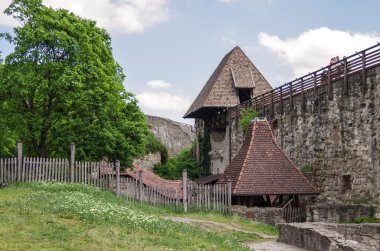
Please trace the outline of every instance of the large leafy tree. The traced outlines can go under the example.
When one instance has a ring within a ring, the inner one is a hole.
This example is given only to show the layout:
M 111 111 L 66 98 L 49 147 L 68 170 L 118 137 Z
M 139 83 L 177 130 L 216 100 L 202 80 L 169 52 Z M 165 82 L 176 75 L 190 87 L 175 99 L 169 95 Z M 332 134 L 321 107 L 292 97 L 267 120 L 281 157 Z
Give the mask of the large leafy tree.
M 140 110 L 133 95 L 125 91 L 123 84 L 124 75 L 121 68 L 113 57 L 110 37 L 105 30 L 97 27 L 95 22 L 77 16 L 63 9 L 54 10 L 43 5 L 41 0 L 14 0 L 4 13 L 12 16 L 22 24 L 14 29 L 14 35 L 2 34 L 14 47 L 14 52 L 7 56 L 1 70 L 0 89 L 0 111 L 2 126 L 7 128 L 13 136 L 17 136 L 24 144 L 24 150 L 27 154 L 42 157 L 67 156 L 70 142 L 75 142 L 77 147 L 77 156 L 81 159 L 99 159 L 107 156 L 110 160 L 119 159 L 126 164 L 130 164 L 133 158 L 144 153 L 145 135 L 148 131 L 144 115 Z

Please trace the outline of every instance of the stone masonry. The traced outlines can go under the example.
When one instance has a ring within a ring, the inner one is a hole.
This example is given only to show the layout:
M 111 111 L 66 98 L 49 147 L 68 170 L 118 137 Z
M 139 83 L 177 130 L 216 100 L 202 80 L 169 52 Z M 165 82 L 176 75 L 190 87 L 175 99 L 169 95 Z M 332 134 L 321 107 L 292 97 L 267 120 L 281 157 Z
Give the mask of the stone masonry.
M 362 86 L 360 73 L 348 77 L 348 96 L 343 95 L 342 80 L 337 81 L 332 83 L 333 98 L 329 101 L 326 89 L 319 92 L 319 96 L 313 97 L 306 92 L 306 106 L 302 110 L 299 96 L 294 97 L 294 109 L 285 106 L 282 114 L 277 113 L 272 117 L 267 119 L 272 122 L 273 131 L 277 141 L 287 155 L 299 166 L 306 164 L 312 165 L 315 180 L 315 184 L 322 194 L 318 197 L 321 202 L 331 204 L 338 203 L 349 204 L 357 198 L 367 198 L 380 214 L 380 75 L 380 66 L 367 70 L 366 89 Z M 225 141 L 218 144 L 223 152 L 231 151 L 232 158 L 238 151 L 244 138 L 238 119 L 234 118 L 227 129 Z
M 368 224 L 344 224 L 322 223 L 289 223 L 285 224 L 279 224 L 279 241 L 312 251 L 324 251 L 328 250 L 335 251 L 378 251 L 380 246 L 380 224 L 366 223 Z

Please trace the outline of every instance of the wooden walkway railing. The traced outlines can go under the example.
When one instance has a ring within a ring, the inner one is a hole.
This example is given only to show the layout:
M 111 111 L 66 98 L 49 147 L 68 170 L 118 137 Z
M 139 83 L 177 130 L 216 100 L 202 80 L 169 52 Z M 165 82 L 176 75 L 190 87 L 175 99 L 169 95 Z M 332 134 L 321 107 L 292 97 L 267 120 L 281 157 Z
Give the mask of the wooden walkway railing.
M 332 65 L 325 66 L 320 69 L 296 79 L 261 95 L 255 97 L 234 107 L 229 109 L 230 119 L 235 118 L 240 116 L 240 110 L 251 107 L 260 112 L 261 116 L 272 116 L 275 114 L 282 114 L 285 109 L 290 110 L 294 109 L 295 101 L 296 96 L 303 109 L 307 101 L 314 100 L 321 94 L 327 94 L 329 100 L 333 98 L 332 83 L 338 80 L 342 80 L 342 85 L 343 95 L 348 95 L 348 76 L 360 73 L 362 86 L 365 90 L 367 88 L 366 84 L 367 70 L 380 64 L 380 43 L 377 44 L 343 59 Z
M 147 184 L 144 180 L 143 172 L 141 170 L 138 176 L 128 176 L 127 173 L 120 173 L 120 162 L 111 163 L 104 161 L 95 162 L 85 161 L 75 161 L 75 144 L 71 145 L 71 159 L 27 157 L 22 157 L 22 144 L 18 142 L 18 157 L 14 158 L 0 159 L 0 187 L 9 185 L 15 182 L 48 181 L 79 183 L 95 186 L 102 190 L 115 192 L 117 196 L 122 196 L 129 200 L 131 200 L 148 203 L 155 205 L 162 205 L 173 208 L 178 209 L 183 207 L 184 211 L 207 210 L 213 210 L 223 212 L 230 212 L 231 206 L 231 185 L 199 186 L 193 182 L 187 179 L 187 172 L 183 171 L 183 176 L 182 187 L 163 186 L 158 184 Z

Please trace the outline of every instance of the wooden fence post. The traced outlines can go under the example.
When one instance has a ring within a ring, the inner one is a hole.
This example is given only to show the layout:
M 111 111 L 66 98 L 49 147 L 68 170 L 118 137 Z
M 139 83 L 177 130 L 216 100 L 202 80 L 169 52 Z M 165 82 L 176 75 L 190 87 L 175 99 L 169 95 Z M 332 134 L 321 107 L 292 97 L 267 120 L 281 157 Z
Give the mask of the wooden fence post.
M 75 143 L 72 142 L 70 145 L 70 180 L 73 184 L 74 180 L 74 171 L 75 155 Z
M 118 160 L 116 160 L 116 196 L 119 197 L 120 195 L 120 161 Z
M 139 199 L 141 203 L 143 200 L 143 179 L 142 170 L 140 170 L 138 171 L 139 187 Z
M 231 211 L 232 207 L 231 209 L 232 205 L 232 193 L 231 189 L 232 187 L 232 183 L 233 182 L 229 181 L 227 183 L 227 191 L 228 195 L 226 196 L 228 196 L 227 201 L 227 209 L 228 213 L 231 213 L 232 209 Z
M 15 180 L 20 181 L 21 181 L 21 175 L 22 159 L 22 142 L 18 142 L 17 145 L 18 154 L 17 163 L 17 179 Z
M 187 212 L 188 211 L 187 204 L 187 171 L 185 170 L 184 169 L 182 173 L 183 189 L 183 200 L 184 208 L 184 212 Z

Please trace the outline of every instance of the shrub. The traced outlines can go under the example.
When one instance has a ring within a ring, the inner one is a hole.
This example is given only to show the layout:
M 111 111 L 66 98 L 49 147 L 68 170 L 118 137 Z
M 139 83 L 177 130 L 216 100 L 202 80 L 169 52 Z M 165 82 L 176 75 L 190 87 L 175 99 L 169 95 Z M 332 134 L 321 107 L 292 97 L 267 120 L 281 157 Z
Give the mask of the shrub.
M 300 169 L 301 172 L 304 173 L 309 173 L 313 171 L 312 166 L 309 164 L 303 164 Z
M 149 132 L 146 137 L 145 153 L 147 154 L 150 153 L 160 152 L 161 158 L 161 164 L 166 164 L 168 160 L 168 152 L 166 146 L 157 139 L 153 134 L 154 133 Z
M 188 178 L 195 179 L 199 178 L 201 173 L 201 169 L 198 164 L 196 160 L 192 156 L 192 147 L 183 150 L 178 154 L 174 157 L 170 158 L 166 164 L 156 164 L 154 167 L 154 172 L 160 176 L 164 178 L 173 180 L 176 179 L 181 179 L 183 170 L 186 169 L 188 173 Z
M 245 108 L 247 109 L 242 109 L 240 112 L 241 118 L 239 122 L 242 127 L 244 132 L 246 132 L 251 122 L 254 118 L 259 116 L 259 113 L 255 110 L 252 108 Z
M 364 197 L 356 197 L 358 198 L 354 198 L 352 202 L 354 203 L 352 204 L 365 205 L 369 204 L 369 202 L 368 198 Z

